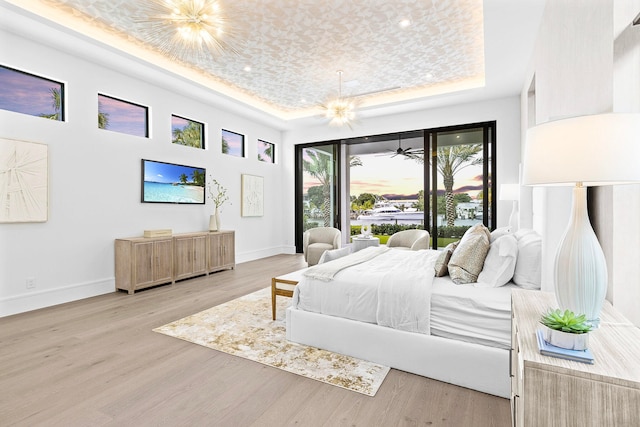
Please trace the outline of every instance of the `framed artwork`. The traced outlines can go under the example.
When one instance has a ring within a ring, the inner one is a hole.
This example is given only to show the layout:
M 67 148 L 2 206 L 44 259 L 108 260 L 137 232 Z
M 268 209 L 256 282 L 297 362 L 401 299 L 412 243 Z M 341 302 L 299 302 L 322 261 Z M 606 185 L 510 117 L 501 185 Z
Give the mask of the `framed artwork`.
M 175 115 L 171 115 L 172 143 L 197 148 L 204 149 L 204 124 L 199 122 Z
M 98 94 L 98 128 L 147 138 L 149 137 L 149 119 L 148 121 L 149 109 L 147 107 L 101 94 Z
M 231 155 L 239 157 L 245 157 L 244 146 L 244 135 L 243 135 L 223 129 L 222 132 L 222 153 Z
M 263 177 L 244 174 L 241 177 L 241 216 L 246 217 L 259 216 L 263 216 L 264 200 L 264 181 Z
M 65 103 L 65 87 L 62 83 L 4 66 L 0 65 L 0 109 L 16 112 L 58 121 L 64 121 Z
M 258 139 L 257 144 L 258 160 L 269 163 L 275 163 L 275 148 L 274 144 Z
M 37 222 L 46 222 L 48 218 L 48 146 L 44 144 L 0 138 L 0 223 Z

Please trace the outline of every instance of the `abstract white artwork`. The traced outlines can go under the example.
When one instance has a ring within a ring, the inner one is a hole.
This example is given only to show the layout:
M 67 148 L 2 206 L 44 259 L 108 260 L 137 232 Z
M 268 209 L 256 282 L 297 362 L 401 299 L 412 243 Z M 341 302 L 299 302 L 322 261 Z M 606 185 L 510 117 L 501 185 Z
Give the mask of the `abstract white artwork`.
M 243 174 L 241 177 L 242 182 L 241 211 L 241 215 L 244 217 L 259 216 L 263 216 L 264 194 L 264 181 L 263 177 Z
M 33 222 L 46 222 L 48 218 L 48 146 L 44 144 L 0 138 L 0 223 Z

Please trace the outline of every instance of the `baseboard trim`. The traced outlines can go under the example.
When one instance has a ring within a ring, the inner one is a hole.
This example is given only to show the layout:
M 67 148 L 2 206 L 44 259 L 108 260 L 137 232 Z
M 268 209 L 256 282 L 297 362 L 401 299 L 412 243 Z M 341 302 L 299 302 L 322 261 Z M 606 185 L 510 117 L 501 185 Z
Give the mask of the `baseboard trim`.
M 76 284 L 58 288 L 31 292 L 0 299 L 0 317 L 4 317 L 51 306 L 74 301 L 99 295 L 115 292 L 115 280 L 113 277 L 94 281 Z
M 236 263 L 241 263 L 255 260 L 277 255 L 284 254 L 295 254 L 295 246 L 279 246 L 277 247 L 265 248 L 257 250 L 240 253 L 236 253 Z
M 29 292 L 4 298 L 0 298 L 0 318 L 47 307 L 83 299 L 113 292 L 115 292 L 115 278 L 114 277 L 62 287 L 52 289 Z M 236 263 L 241 263 L 282 254 L 295 254 L 295 246 L 280 246 L 241 253 L 236 253 Z

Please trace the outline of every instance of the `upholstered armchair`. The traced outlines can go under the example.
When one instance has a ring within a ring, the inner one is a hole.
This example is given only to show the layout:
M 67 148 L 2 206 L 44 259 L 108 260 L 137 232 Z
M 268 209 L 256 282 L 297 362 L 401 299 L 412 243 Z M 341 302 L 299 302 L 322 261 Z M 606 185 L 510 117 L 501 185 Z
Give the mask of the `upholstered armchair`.
M 318 227 L 307 230 L 303 235 L 303 251 L 305 260 L 309 266 L 316 265 L 320 259 L 323 253 L 327 250 L 337 249 L 341 247 L 341 233 L 338 229 L 330 227 Z
M 399 249 L 412 250 L 429 249 L 429 238 L 430 236 L 428 231 L 419 229 L 411 229 L 398 232 L 392 235 L 387 242 L 387 246 L 392 248 Z

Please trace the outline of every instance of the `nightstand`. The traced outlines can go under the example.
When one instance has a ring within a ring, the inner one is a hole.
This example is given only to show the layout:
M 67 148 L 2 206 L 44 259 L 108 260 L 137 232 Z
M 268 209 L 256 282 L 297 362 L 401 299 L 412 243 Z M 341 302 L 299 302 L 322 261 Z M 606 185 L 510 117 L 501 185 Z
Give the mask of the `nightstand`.
M 539 318 L 550 308 L 557 308 L 554 293 L 513 289 L 512 294 L 511 401 L 513 426 L 640 426 L 640 329 L 636 327 L 606 301 L 601 314 L 601 326 L 590 333 L 589 347 L 595 358 L 593 365 L 540 355 L 535 334 L 540 325 Z

